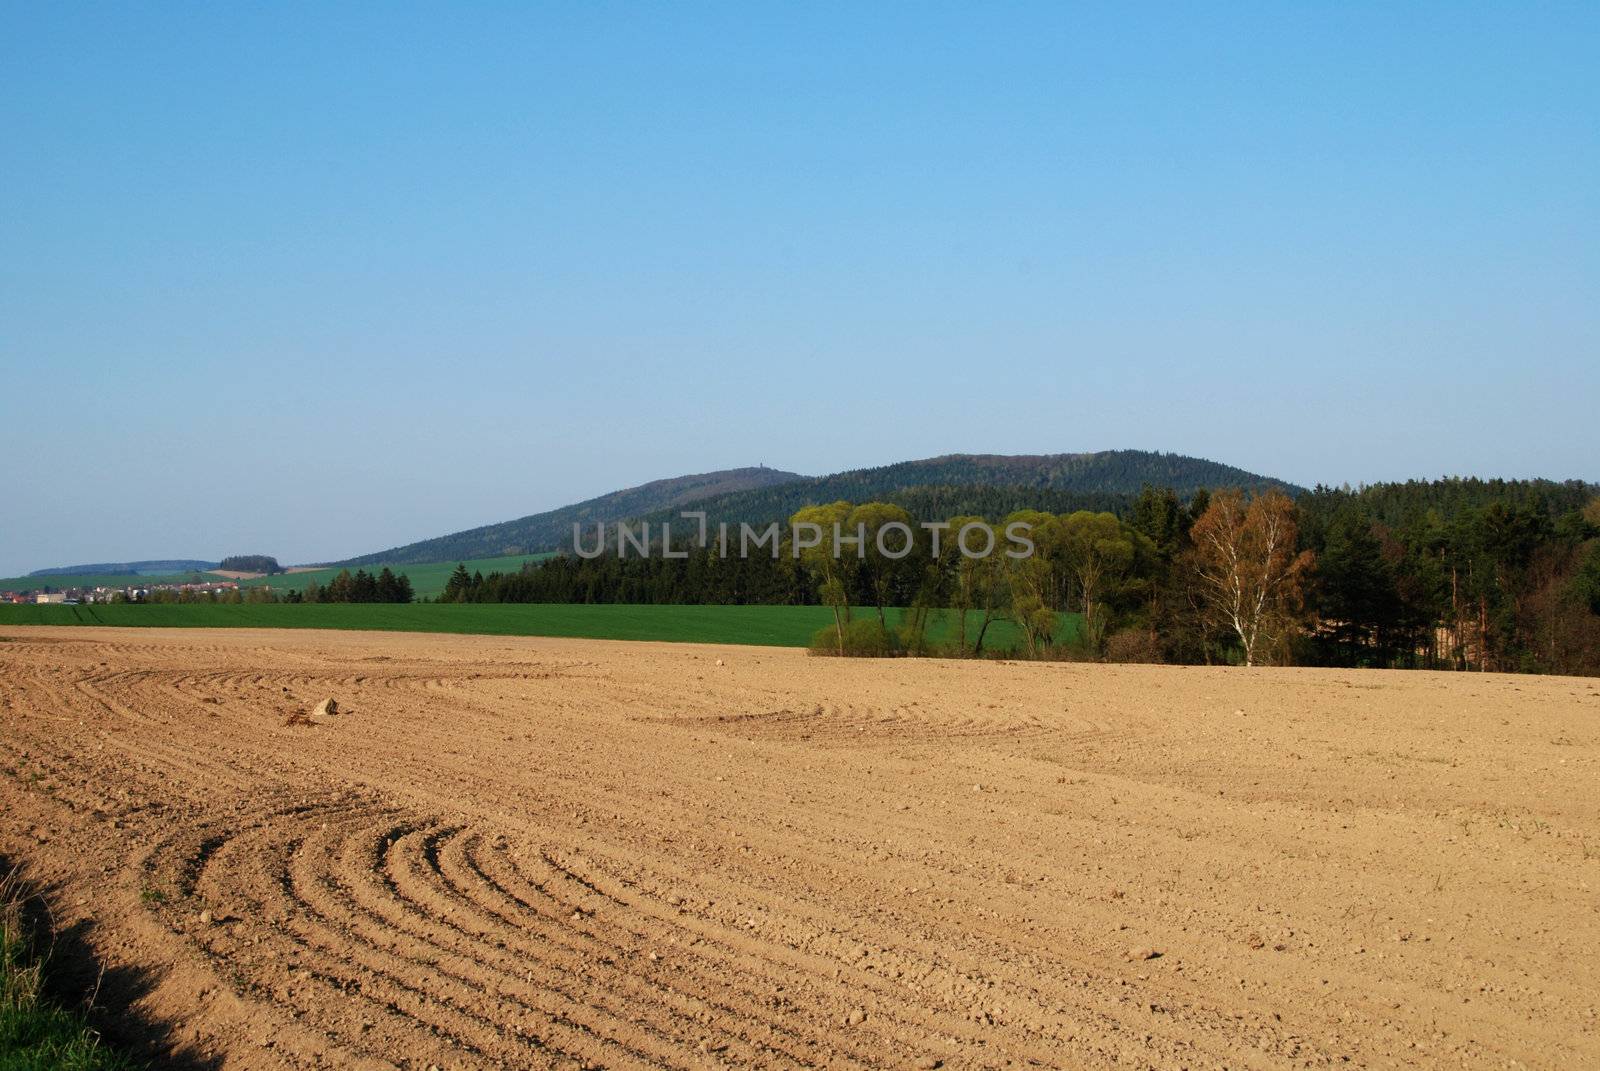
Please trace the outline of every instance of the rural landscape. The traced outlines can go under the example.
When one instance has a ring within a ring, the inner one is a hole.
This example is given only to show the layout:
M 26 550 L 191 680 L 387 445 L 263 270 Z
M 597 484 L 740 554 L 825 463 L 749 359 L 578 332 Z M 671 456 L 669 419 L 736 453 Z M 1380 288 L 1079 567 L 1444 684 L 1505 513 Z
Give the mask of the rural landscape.
M 1022 457 L 958 455 L 812 478 L 757 468 L 660 480 L 549 512 L 327 564 L 283 568 L 272 555 L 238 556 L 180 573 L 160 572 L 172 562 L 51 569 L 1 582 L 0 623 L 350 628 L 775 644 L 841 654 L 983 656 L 1194 664 L 1282 664 L 1600 674 L 1600 487 L 1586 481 L 1443 479 L 1310 490 L 1198 458 L 1125 450 L 1093 454 Z M 728 534 L 806 522 L 863 536 L 861 551 L 835 555 L 829 543 L 802 549 L 782 533 L 752 553 L 728 554 Z M 1028 524 L 1038 551 L 1025 558 L 967 556 L 955 536 L 965 525 L 979 525 L 997 545 L 1017 520 Z M 912 529 L 907 554 L 878 533 L 893 523 Z M 608 523 L 639 534 L 633 550 L 604 533 Z M 647 553 L 650 541 L 683 557 Z M 946 536 L 935 548 L 930 525 Z
M 1600 6 L 1580 4 L 583 4 L 0 4 L 0 807 L 0 1071 L 1337 1071 L 1570 1071 L 1600 1066 Z
M 316 568 L 236 556 L 173 575 L 60 571 L 6 582 L 118 597 L 0 606 L 8 854 L 52 900 L 53 926 L 85 934 L 63 973 L 104 971 L 87 1028 L 172 1067 L 665 1067 L 1580 1066 L 1600 1057 L 1594 904 L 1600 857 L 1594 777 L 1600 770 L 1600 489 L 1582 482 L 1448 480 L 1313 492 L 1174 455 L 952 458 L 818 479 L 746 471 L 658 482 L 543 515 Z M 995 530 L 1026 516 L 1041 549 L 1028 559 L 966 557 L 953 542 L 899 558 L 810 547 L 729 559 L 687 537 L 677 557 L 560 547 L 561 527 L 703 512 L 709 527 L 811 516 L 851 528 L 936 517 Z M 1206 543 L 1220 541 L 1261 600 L 1247 621 L 1205 574 L 1225 564 Z M 1149 485 L 1157 468 L 1184 479 L 1232 477 L 1244 486 Z M 874 502 L 826 501 L 852 487 Z

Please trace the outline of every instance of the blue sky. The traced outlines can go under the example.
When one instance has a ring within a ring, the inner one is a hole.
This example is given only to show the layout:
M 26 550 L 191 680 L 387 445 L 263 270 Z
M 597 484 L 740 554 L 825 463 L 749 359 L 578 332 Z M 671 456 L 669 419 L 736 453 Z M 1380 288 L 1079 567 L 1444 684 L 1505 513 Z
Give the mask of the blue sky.
M 265 552 L 293 562 L 341 557 L 535 511 L 657 477 L 756 463 L 815 473 L 957 451 L 1028 453 L 1139 447 L 1202 455 L 1306 484 L 1463 474 L 1600 478 L 1600 5 L 1095 5 L 64 5 L 0 3 L 0 575 L 74 561 Z

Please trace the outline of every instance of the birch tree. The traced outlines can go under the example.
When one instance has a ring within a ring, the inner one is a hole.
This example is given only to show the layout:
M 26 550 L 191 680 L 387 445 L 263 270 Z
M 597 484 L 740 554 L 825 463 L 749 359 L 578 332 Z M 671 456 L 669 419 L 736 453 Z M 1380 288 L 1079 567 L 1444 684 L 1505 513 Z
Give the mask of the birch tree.
M 1272 490 L 1247 501 L 1238 489 L 1217 493 L 1191 531 L 1195 569 L 1204 603 L 1220 624 L 1239 638 L 1247 667 L 1256 665 L 1292 629 L 1301 607 L 1303 578 L 1314 560 L 1310 552 L 1296 553 L 1298 534 L 1294 503 L 1283 493 Z

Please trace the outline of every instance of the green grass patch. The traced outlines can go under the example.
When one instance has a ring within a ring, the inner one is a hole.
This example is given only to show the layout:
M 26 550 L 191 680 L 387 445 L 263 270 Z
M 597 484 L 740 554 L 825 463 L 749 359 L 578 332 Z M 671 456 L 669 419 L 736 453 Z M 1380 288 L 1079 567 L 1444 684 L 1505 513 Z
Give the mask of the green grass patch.
M 24 911 L 25 897 L 13 873 L 0 881 L 0 1071 L 122 1071 L 142 1066 L 104 1047 L 82 1017 L 53 1004 L 42 995 L 45 961 L 31 939 Z
M 816 630 L 832 623 L 832 612 L 821 606 L 688 606 L 540 604 L 131 604 L 70 606 L 0 605 L 0 626 L 25 624 L 136 627 L 213 627 L 306 628 L 539 636 L 806 647 Z M 1020 634 L 1007 622 L 991 625 L 985 647 L 996 652 L 1020 647 Z M 928 633 L 935 642 L 953 642 L 957 624 L 953 613 L 936 613 Z M 1063 642 L 1075 636 L 1081 619 L 1076 614 L 1062 614 L 1057 639 Z M 898 622 L 900 611 L 890 611 L 890 624 Z M 856 610 L 858 616 L 875 614 L 874 609 Z M 969 642 L 977 627 L 969 618 Z

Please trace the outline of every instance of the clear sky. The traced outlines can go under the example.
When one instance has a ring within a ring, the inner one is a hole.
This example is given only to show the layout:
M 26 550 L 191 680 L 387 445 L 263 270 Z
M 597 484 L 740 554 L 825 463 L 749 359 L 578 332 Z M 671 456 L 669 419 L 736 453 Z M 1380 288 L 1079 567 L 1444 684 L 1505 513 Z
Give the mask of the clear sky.
M 342 557 L 536 511 L 657 477 L 756 463 L 816 473 L 958 451 L 1026 453 L 1137 447 L 1202 455 L 1305 484 L 1464 474 L 1600 478 L 1600 4 L 1574 4 L 589 4 L 89 5 L 5 1 L 0 13 L 0 575 L 71 562 L 261 552 L 294 562 Z

